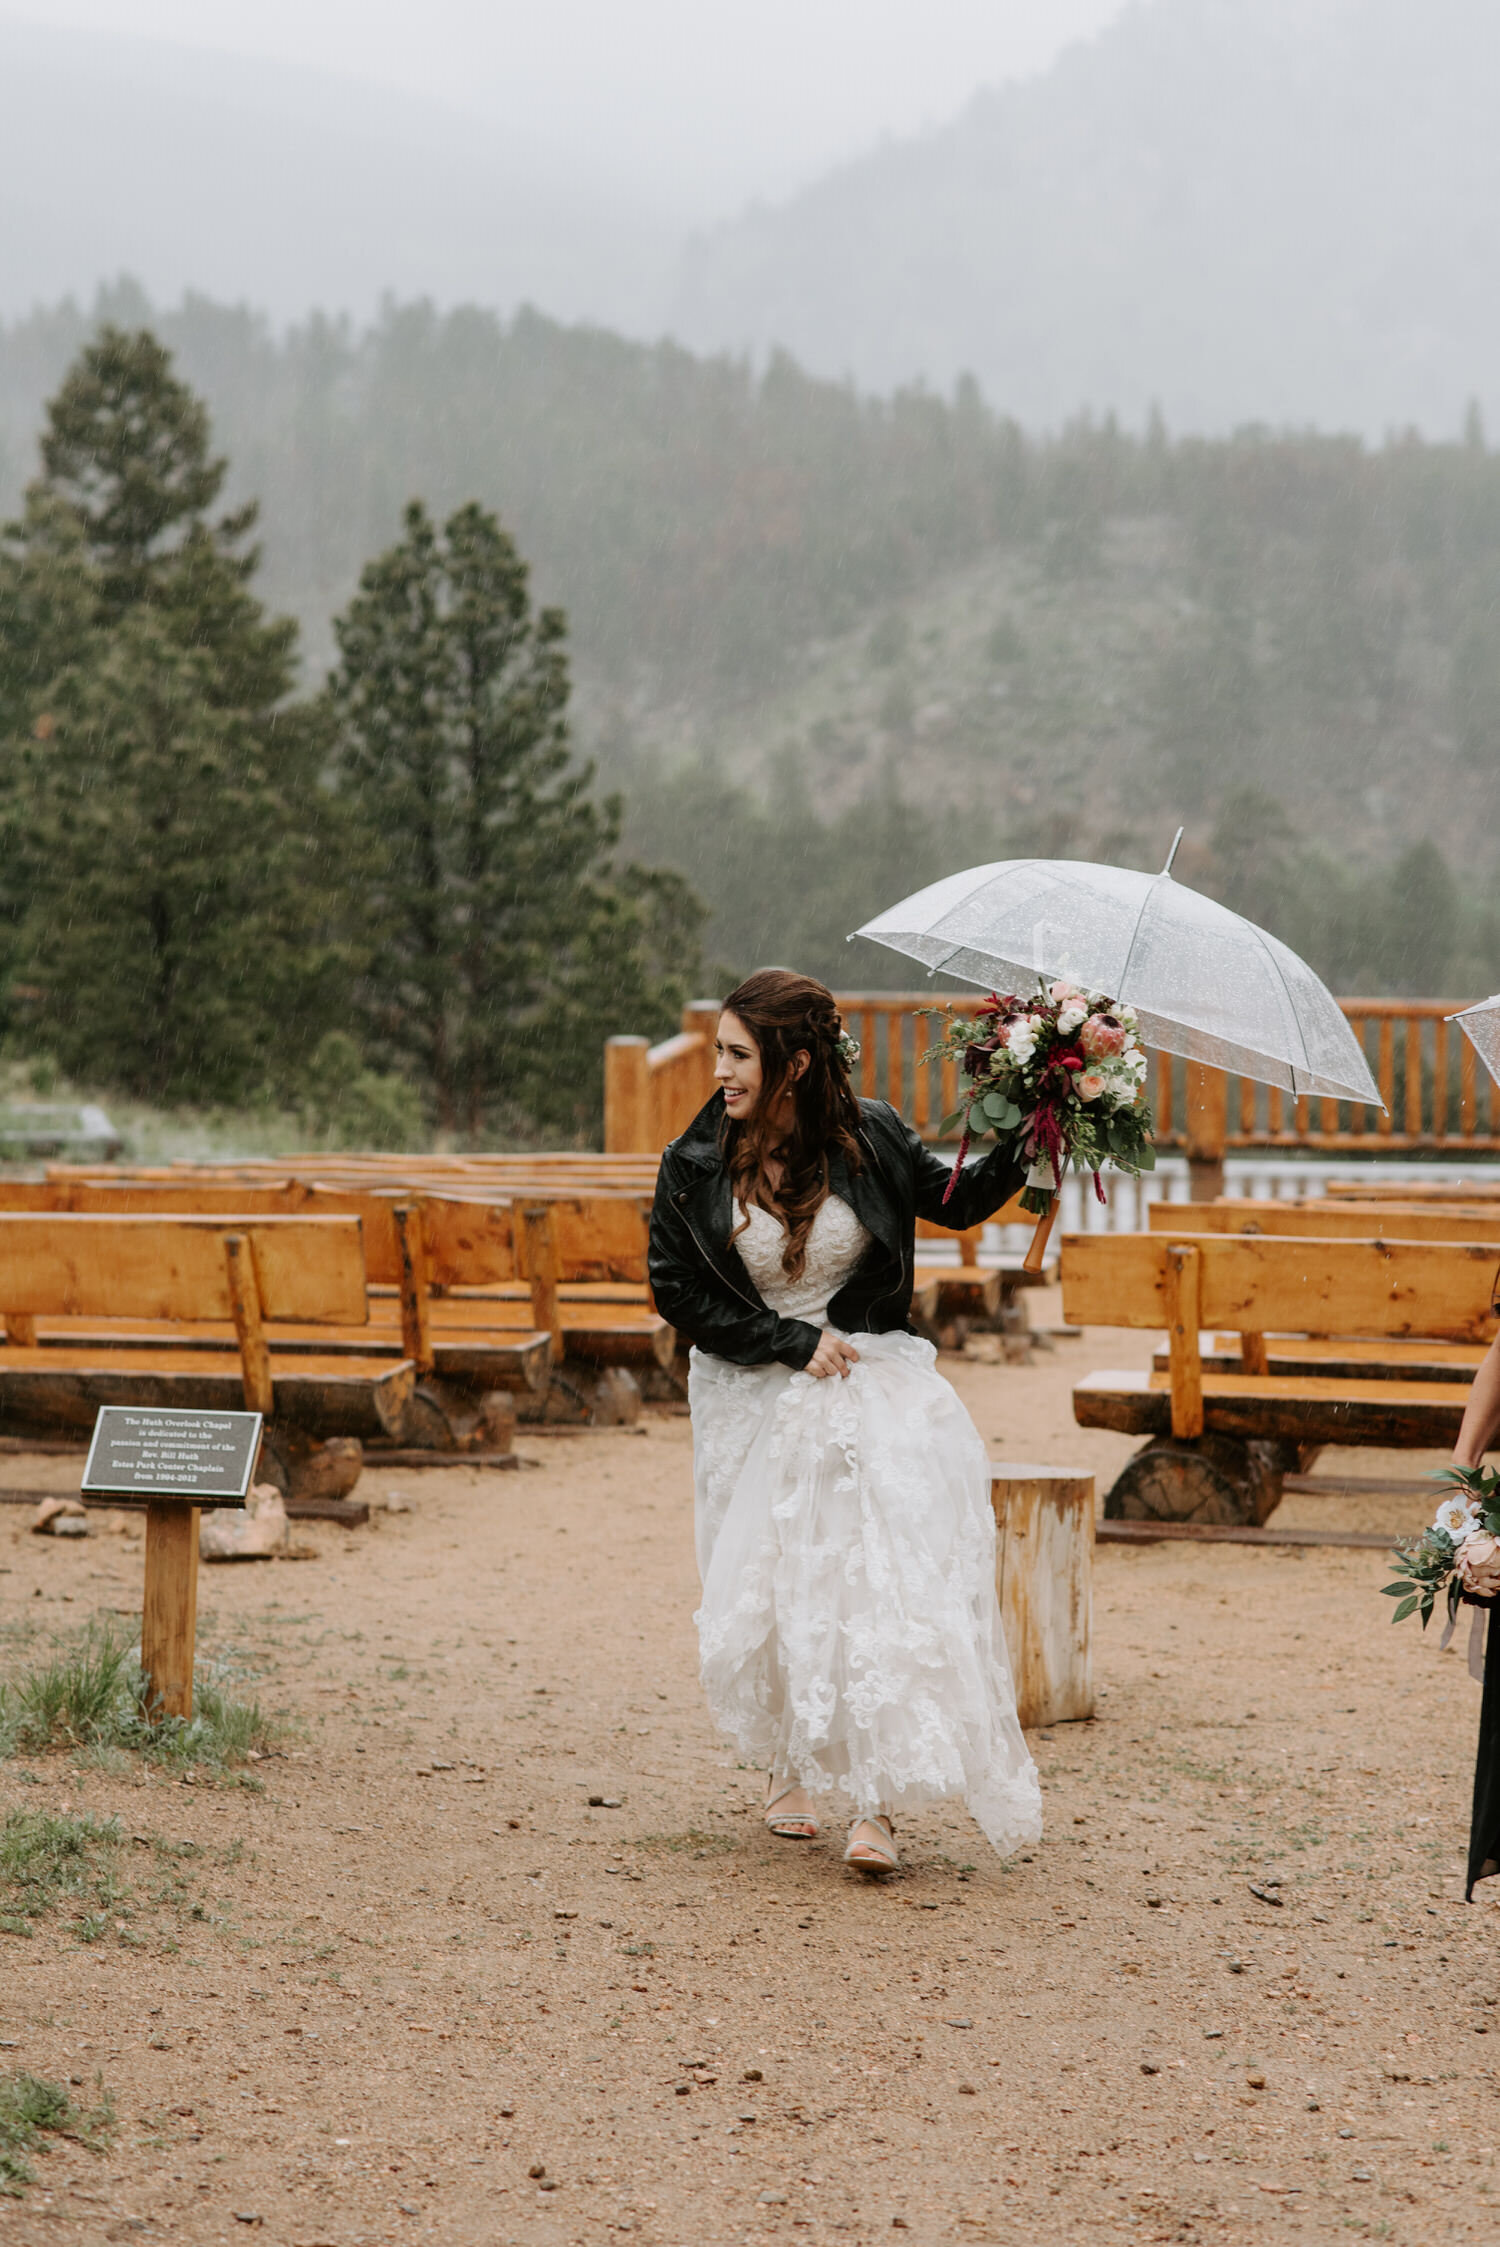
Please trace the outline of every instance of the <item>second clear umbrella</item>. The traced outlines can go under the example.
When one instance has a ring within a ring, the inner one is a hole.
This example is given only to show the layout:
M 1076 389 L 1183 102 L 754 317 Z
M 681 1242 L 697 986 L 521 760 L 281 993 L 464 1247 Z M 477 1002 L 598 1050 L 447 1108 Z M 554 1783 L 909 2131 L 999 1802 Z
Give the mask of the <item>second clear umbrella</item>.
M 1457 1023 L 1483 1061 L 1492 1078 L 1500 1084 L 1500 994 L 1495 994 L 1445 1019 Z

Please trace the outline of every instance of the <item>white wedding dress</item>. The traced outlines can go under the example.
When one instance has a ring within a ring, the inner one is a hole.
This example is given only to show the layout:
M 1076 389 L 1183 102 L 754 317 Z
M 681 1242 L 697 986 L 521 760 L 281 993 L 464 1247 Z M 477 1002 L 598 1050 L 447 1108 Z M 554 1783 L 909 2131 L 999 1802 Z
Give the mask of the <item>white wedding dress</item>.
M 906 1810 L 959 1794 L 1002 1855 L 1041 1836 L 1039 1777 L 1019 1726 L 995 1592 L 995 1537 L 985 1445 L 927 1343 L 905 1333 L 851 1336 L 860 1359 L 848 1378 L 816 1378 L 775 1363 L 743 1368 L 694 1348 L 689 1376 L 695 1464 L 701 1675 L 713 1718 L 749 1761 L 820 1794 L 842 1786 L 858 1814 Z M 763 1300 L 781 1315 L 823 1326 L 827 1307 L 870 1240 L 849 1205 L 831 1196 L 816 1215 L 802 1278 L 789 1282 L 780 1262 L 786 1236 L 779 1219 L 756 1207 L 735 1245 Z

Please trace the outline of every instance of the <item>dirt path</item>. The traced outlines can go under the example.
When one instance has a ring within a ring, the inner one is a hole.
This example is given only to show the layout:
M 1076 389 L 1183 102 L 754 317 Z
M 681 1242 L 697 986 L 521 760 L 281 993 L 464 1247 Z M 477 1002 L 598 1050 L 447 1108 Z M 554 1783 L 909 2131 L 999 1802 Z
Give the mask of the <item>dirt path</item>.
M 122 2124 L 110 2155 L 53 2149 L 25 2201 L 0 2203 L 0 2241 L 115 2240 L 592 2244 L 621 2236 L 670 2247 L 797 2239 L 1044 2242 L 1368 2237 L 1416 2243 L 1496 2238 L 1493 1909 L 1460 1902 L 1477 1692 L 1454 1653 L 1388 1623 L 1378 1554 L 1100 1548 L 1095 1586 L 1099 1720 L 1036 1736 L 1049 1828 L 1043 1845 L 1003 1867 L 957 1808 L 903 1831 L 908 1872 L 882 1889 L 843 1872 L 832 1847 L 775 1843 L 755 1816 L 761 1784 L 710 1731 L 696 1692 L 688 1423 L 659 1417 L 645 1432 L 528 1442 L 529 1471 L 369 1475 L 364 1489 L 411 1502 L 355 1534 L 318 1527 L 315 1560 L 204 1571 L 204 1638 L 260 1671 L 259 1694 L 304 1728 L 250 1790 L 42 1761 L 0 1763 L 3 1808 L 51 1806 L 120 1817 L 129 1897 L 103 1940 L 80 1944 L 62 1917 L 0 1944 L 0 2065 L 111 2086 Z M 1068 1342 L 1030 1368 L 961 1366 L 955 1374 L 994 1452 L 1113 1469 L 1129 1445 L 1073 1428 L 1067 1389 L 1089 1367 L 1141 1359 L 1133 1337 Z M 29 1536 L 13 1509 L 0 1514 L 0 1604 L 12 1648 L 138 1598 L 140 1545 L 100 1535 L 69 1545 Z M 1399 1529 L 1424 1506 L 1298 1499 L 1287 1514 Z M 6 1462 L 6 1480 L 44 1482 L 58 1462 Z

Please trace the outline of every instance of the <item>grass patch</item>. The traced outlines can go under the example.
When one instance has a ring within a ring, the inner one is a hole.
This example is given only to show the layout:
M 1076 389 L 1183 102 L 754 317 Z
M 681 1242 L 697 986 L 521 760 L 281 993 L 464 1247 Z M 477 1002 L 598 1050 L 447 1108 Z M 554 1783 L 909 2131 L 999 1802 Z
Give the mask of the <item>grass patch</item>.
M 70 1640 L 55 1643 L 49 1656 L 0 1684 L 0 1754 L 39 1753 L 60 1749 L 86 1750 L 97 1759 L 124 1752 L 169 1765 L 206 1765 L 229 1771 L 272 1748 L 279 1728 L 257 1702 L 239 1699 L 231 1689 L 231 1673 L 204 1662 L 195 1681 L 193 1718 L 152 1717 L 136 1641 L 111 1621 L 95 1621 Z
M 678 1854 L 689 1853 L 699 1857 L 729 1853 L 739 1845 L 732 1835 L 713 1833 L 702 1829 L 692 1828 L 679 1833 L 645 1835 L 634 1846 L 644 1851 Z
M 0 1932 L 30 1936 L 33 1923 L 67 1902 L 83 1908 L 75 1912 L 83 1940 L 103 1931 L 107 1913 L 117 1904 L 120 1892 L 116 1871 L 122 1836 L 116 1823 L 47 1812 L 14 1811 L 6 1818 L 0 1836 Z
M 48 2135 L 64 2135 L 93 2151 L 108 2142 L 115 2120 L 113 2101 L 100 2084 L 97 2105 L 86 2110 L 76 2105 L 65 2087 L 22 2071 L 0 2077 L 0 2194 L 16 2197 L 35 2179 L 26 2157 Z

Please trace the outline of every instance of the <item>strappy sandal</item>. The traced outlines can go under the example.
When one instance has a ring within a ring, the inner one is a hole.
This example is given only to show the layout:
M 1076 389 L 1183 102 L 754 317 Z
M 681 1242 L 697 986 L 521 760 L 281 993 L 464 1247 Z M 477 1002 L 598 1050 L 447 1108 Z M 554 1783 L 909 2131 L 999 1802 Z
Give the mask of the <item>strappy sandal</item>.
M 894 1826 L 890 1817 L 883 1813 L 876 1816 L 857 1819 L 851 1829 L 843 1861 L 861 1872 L 872 1875 L 884 1875 L 900 1869 L 900 1859 L 894 1844 Z M 865 1827 L 877 1833 L 883 1826 L 891 1838 L 888 1845 L 877 1840 L 856 1841 L 855 1837 Z
M 794 1793 L 806 1791 L 801 1781 L 794 1779 L 769 1798 L 764 1807 L 763 1820 L 768 1829 L 780 1838 L 799 1840 L 812 1840 L 817 1839 L 819 1830 L 816 1818 L 809 1812 L 776 1816 L 777 1805 Z

